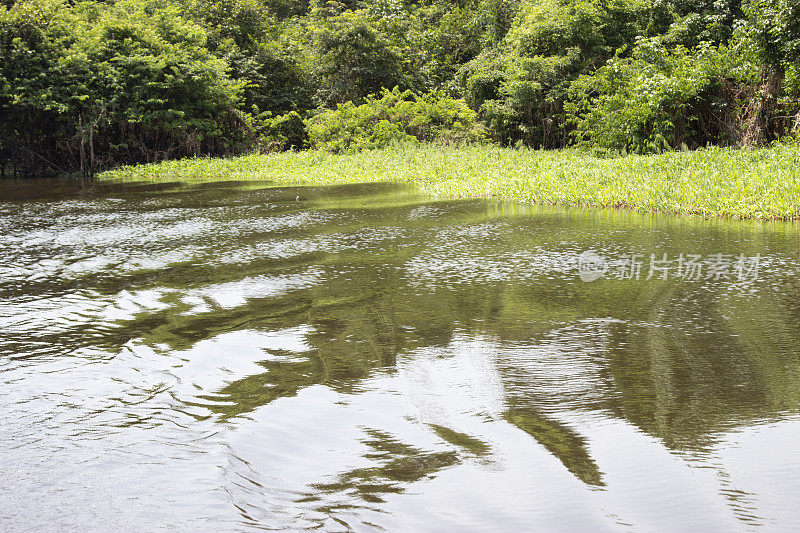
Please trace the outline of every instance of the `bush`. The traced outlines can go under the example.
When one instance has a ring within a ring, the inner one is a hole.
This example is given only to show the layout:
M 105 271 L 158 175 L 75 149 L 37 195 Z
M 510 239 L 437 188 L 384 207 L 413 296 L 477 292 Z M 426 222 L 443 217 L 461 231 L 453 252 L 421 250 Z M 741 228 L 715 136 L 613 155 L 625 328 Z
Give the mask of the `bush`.
M 409 91 L 401 91 L 396 87 L 391 91 L 383 89 L 380 99 L 370 95 L 361 106 L 350 102 L 338 105 L 336 109 L 324 111 L 308 121 L 310 141 L 314 147 L 335 152 L 353 149 L 363 149 L 383 147 L 396 142 L 426 142 L 455 143 L 480 142 L 485 139 L 483 130 L 476 122 L 477 115 L 462 100 L 449 98 L 436 93 L 418 96 Z
M 568 144 L 568 126 L 563 107 L 570 83 L 580 75 L 591 72 L 615 54 L 616 50 L 633 44 L 635 37 L 646 32 L 651 9 L 634 0 L 616 0 L 605 2 L 590 0 L 521 0 L 518 12 L 505 36 L 494 53 L 483 53 L 461 68 L 458 80 L 467 101 L 480 112 L 496 139 L 504 144 L 513 144 L 520 141 L 527 145 L 545 148 L 559 148 Z
M 307 147 L 308 141 L 308 134 L 304 123 L 298 112 L 292 111 L 283 115 L 272 117 L 267 113 L 267 116 L 261 119 L 261 123 L 259 129 L 259 136 L 261 151 L 270 152 L 292 150 L 298 150 Z
M 752 65 L 738 60 L 735 53 L 725 47 L 715 47 L 708 44 L 691 51 L 679 45 L 670 51 L 656 39 L 639 39 L 631 58 L 616 57 L 592 74 L 582 76 L 572 84 L 566 110 L 573 114 L 574 137 L 581 144 L 612 151 L 648 153 L 683 147 L 695 148 L 713 142 L 736 144 L 741 136 L 739 115 L 744 104 L 745 87 L 757 74 Z

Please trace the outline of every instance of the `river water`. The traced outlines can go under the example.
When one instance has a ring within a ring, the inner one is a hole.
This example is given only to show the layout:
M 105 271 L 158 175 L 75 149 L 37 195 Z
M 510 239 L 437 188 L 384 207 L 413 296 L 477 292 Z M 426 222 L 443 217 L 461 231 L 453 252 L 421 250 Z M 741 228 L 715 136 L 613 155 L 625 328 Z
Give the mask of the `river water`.
M 171 184 L 99 184 L 88 190 L 68 181 L 0 184 L 0 531 L 242 531 L 270 530 L 375 531 L 683 531 L 794 530 L 800 527 L 800 279 L 800 230 L 796 224 L 709 220 L 600 210 L 537 208 L 477 200 L 441 201 L 390 185 L 267 188 L 253 183 Z

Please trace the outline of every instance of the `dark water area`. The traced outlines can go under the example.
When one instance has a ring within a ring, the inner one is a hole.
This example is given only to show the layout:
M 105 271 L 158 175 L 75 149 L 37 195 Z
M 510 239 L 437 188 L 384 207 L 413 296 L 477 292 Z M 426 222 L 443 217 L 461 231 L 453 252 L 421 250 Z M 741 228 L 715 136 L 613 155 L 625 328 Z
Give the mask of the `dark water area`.
M 266 530 L 375 531 L 792 531 L 800 527 L 800 280 L 800 229 L 794 224 L 706 220 L 615 211 L 541 208 L 474 200 L 442 201 L 391 185 L 268 188 L 254 183 L 172 184 L 99 184 L 88 190 L 68 181 L 0 184 L 0 531 L 251 531 Z

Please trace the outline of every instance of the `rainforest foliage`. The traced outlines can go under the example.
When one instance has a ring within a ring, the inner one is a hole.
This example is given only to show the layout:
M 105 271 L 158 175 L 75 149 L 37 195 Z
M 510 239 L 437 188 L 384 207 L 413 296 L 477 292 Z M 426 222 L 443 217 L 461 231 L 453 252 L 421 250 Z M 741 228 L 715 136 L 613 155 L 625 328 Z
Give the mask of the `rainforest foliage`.
M 342 0 L 0 0 L 0 168 L 21 175 L 84 170 L 194 156 L 310 148 L 340 151 L 404 142 L 489 142 L 547 148 L 577 145 L 608 153 L 648 153 L 713 145 L 758 145 L 797 135 L 800 94 L 800 3 L 795 0 Z

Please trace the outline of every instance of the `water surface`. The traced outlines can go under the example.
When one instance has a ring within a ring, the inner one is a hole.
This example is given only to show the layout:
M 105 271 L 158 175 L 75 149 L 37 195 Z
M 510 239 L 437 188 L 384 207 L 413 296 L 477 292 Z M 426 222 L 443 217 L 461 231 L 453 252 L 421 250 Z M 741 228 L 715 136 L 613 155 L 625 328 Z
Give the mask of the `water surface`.
M 546 209 L 474 200 L 441 201 L 389 185 L 269 188 L 251 183 L 98 185 L 87 191 L 69 182 L 0 182 L 0 531 L 255 531 L 259 530 L 450 531 L 572 530 L 576 531 L 793 530 L 800 526 L 796 494 L 800 488 L 800 229 L 792 224 L 720 221 L 610 211 Z M 697 255 L 704 269 L 691 279 L 676 275 L 679 256 Z M 581 276 L 586 257 L 608 266 L 603 276 Z M 651 254 L 677 268 L 665 274 L 650 271 Z M 641 272 L 624 271 L 630 256 L 642 259 Z M 736 268 L 746 258 L 749 271 Z

